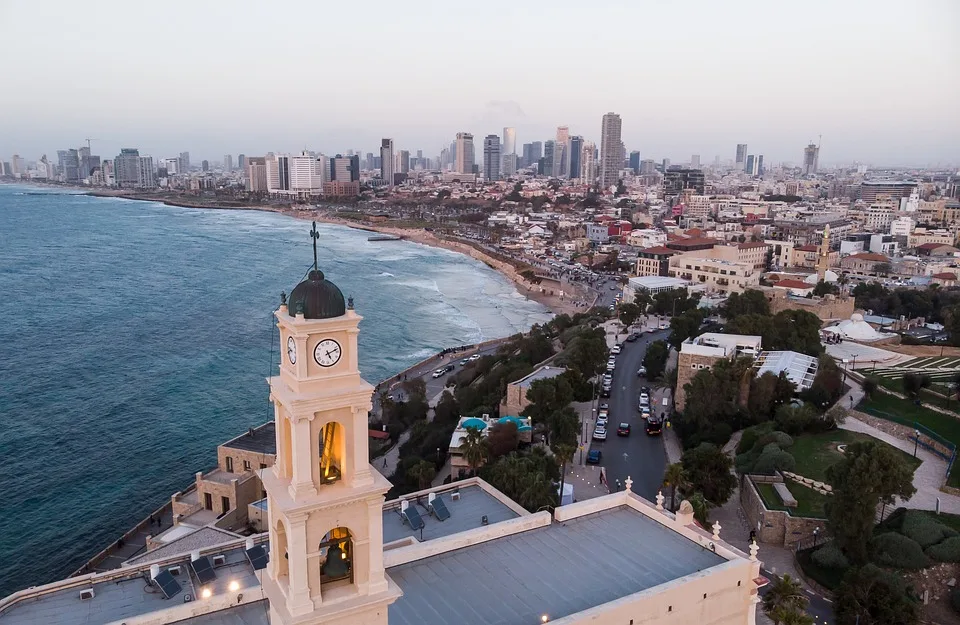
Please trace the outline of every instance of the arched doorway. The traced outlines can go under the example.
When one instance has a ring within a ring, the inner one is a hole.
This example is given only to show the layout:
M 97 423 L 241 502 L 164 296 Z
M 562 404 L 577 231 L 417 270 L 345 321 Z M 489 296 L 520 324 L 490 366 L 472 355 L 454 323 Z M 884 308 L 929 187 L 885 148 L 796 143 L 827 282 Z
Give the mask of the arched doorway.
M 342 476 L 342 458 L 344 447 L 344 429 L 338 422 L 329 422 L 322 427 L 318 440 L 320 461 L 319 472 L 319 478 L 320 484 L 329 484 L 339 481 Z
M 277 581 L 281 581 L 285 584 L 288 583 L 289 573 L 289 566 L 288 545 L 285 527 L 282 520 L 278 519 L 276 523 L 275 539 L 276 541 L 275 561 Z
M 319 545 L 320 557 L 320 577 L 321 585 L 345 580 L 351 584 L 353 580 L 353 546 L 352 535 L 346 527 L 339 527 L 330 531 Z

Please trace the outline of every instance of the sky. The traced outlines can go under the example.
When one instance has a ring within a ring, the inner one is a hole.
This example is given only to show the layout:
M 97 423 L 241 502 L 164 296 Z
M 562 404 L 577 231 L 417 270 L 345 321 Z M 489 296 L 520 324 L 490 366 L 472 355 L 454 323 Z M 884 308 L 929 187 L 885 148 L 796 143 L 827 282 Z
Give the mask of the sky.
M 960 21 L 959 0 L 813 0 L 782 2 L 763 0 L 554 0 L 548 3 L 489 0 L 479 2 L 370 0 L 359 2 L 226 0 L 143 2 L 104 0 L 0 0 L 0 39 L 6 53 L 0 68 L 0 159 L 17 153 L 29 160 L 92 140 L 93 152 L 106 158 L 129 146 L 160 159 L 189 150 L 192 162 L 221 160 L 223 155 L 312 150 L 330 155 L 350 149 L 376 153 L 381 137 L 393 137 L 396 148 L 435 157 L 460 131 L 473 132 L 479 156 L 483 136 L 516 126 L 518 144 L 553 138 L 558 125 L 599 144 L 602 114 L 612 111 L 621 114 L 625 146 L 647 158 L 684 162 L 697 153 L 704 164 L 734 159 L 736 143 L 745 143 L 768 164 L 801 162 L 803 146 L 822 135 L 820 164 L 960 165 L 960 39 L 954 29 Z

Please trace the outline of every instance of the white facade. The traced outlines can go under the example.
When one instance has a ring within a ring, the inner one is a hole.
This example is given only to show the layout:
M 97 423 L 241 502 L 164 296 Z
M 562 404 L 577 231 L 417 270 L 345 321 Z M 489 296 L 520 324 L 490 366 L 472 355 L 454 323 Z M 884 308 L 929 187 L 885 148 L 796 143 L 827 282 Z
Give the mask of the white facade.
M 908 237 L 911 233 L 913 231 L 914 223 L 913 219 L 907 216 L 901 216 L 892 220 L 890 226 L 890 234 L 894 236 L 901 236 Z
M 588 184 L 592 184 L 596 180 L 597 174 L 596 160 L 595 156 L 596 150 L 596 146 L 594 142 L 584 142 L 581 152 L 580 165 L 580 177 L 582 181 Z
M 515 128 L 509 127 L 503 127 L 503 154 L 505 155 L 516 154 L 516 132 Z
M 317 156 L 310 152 L 305 151 L 289 157 L 290 177 L 290 192 L 313 194 L 322 192 L 322 176 Z
M 618 114 L 610 112 L 604 115 L 602 119 L 599 172 L 600 178 L 600 183 L 603 188 L 608 188 L 616 184 L 617 176 L 622 164 L 621 156 L 622 150 L 621 137 L 622 121 Z
M 456 135 L 456 171 L 460 173 L 472 174 L 475 162 L 475 154 L 473 142 L 473 136 L 471 133 L 461 132 Z
M 386 181 L 389 188 L 392 188 L 394 184 L 395 165 L 394 160 L 394 146 L 392 138 L 383 138 L 380 151 L 381 163 L 381 178 Z

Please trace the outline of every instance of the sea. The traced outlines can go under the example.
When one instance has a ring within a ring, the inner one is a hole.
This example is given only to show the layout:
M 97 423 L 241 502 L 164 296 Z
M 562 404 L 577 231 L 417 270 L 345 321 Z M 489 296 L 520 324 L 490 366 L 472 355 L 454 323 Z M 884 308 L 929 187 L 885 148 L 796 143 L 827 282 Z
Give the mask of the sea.
M 54 189 L 0 185 L 0 580 L 0 595 L 65 577 L 193 480 L 194 473 L 216 465 L 216 445 L 272 418 L 265 378 L 278 369 L 278 340 L 273 315 L 283 290 L 289 293 L 313 263 L 310 222 L 270 212 L 181 208 L 150 202 L 95 197 Z M 551 317 L 544 307 L 521 296 L 509 280 L 482 263 L 458 253 L 402 241 L 370 242 L 366 231 L 319 223 L 319 267 L 354 303 L 363 319 L 359 339 L 361 373 L 374 384 L 442 349 L 514 334 Z

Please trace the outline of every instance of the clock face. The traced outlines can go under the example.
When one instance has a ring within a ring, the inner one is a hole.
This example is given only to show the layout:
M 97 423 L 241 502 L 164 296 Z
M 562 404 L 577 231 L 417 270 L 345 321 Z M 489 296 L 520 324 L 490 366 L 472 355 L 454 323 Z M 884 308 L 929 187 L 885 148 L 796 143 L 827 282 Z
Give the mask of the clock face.
M 288 337 L 287 344 L 287 351 L 289 362 L 292 364 L 296 364 L 297 358 L 297 354 L 296 345 L 295 341 L 293 337 Z
M 314 356 L 315 360 L 320 366 L 327 367 L 335 365 L 339 360 L 342 354 L 341 346 L 334 339 L 324 339 L 317 344 L 314 351 Z

